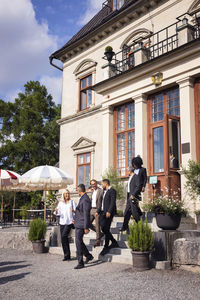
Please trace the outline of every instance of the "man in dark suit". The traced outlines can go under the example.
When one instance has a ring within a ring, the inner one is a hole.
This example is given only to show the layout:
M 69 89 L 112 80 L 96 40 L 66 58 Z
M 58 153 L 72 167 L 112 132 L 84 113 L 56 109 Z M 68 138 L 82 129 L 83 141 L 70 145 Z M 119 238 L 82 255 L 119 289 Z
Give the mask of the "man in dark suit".
M 103 197 L 101 205 L 98 209 L 96 213 L 100 215 L 100 225 L 102 230 L 105 235 L 105 244 L 103 249 L 100 254 L 102 256 L 109 252 L 110 249 L 119 247 L 118 243 L 117 242 L 114 238 L 110 231 L 110 228 L 112 221 L 113 218 L 116 213 L 116 191 L 110 186 L 110 182 L 107 178 L 102 181 L 102 187 L 104 191 Z M 110 240 L 111 241 L 111 245 L 109 247 L 109 245 Z
M 91 259 L 92 261 L 93 257 L 89 252 L 86 246 L 83 241 L 83 238 L 84 234 L 88 234 L 89 233 L 90 223 L 90 216 L 91 202 L 87 194 L 86 195 L 85 185 L 81 183 L 78 187 L 78 192 L 80 196 L 79 204 L 76 208 L 74 223 L 75 228 L 75 232 L 76 246 L 77 252 L 78 264 L 75 268 L 75 269 L 79 269 L 84 268 L 83 255 L 87 258 L 86 259 L 85 263 L 88 263 Z
M 131 216 L 131 214 L 137 223 L 139 221 L 142 214 L 141 210 L 139 206 L 139 202 L 141 199 L 141 192 L 144 192 L 147 181 L 147 176 L 146 169 L 142 167 L 143 162 L 141 158 L 138 156 L 133 158 L 132 163 L 132 167 L 129 167 L 129 178 L 127 192 L 127 203 L 126 208 L 124 214 L 124 221 L 122 227 L 119 231 L 124 231 L 128 230 L 128 224 Z

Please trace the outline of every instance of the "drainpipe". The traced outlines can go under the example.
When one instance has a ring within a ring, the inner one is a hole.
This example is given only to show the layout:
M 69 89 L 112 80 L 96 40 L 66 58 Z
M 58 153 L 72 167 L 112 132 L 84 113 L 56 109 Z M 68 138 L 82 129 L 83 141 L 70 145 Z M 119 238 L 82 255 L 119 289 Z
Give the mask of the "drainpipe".
M 53 63 L 53 59 L 55 59 L 55 57 L 51 55 L 49 58 L 50 64 L 54 67 L 60 70 L 61 71 L 63 71 L 63 69 Z

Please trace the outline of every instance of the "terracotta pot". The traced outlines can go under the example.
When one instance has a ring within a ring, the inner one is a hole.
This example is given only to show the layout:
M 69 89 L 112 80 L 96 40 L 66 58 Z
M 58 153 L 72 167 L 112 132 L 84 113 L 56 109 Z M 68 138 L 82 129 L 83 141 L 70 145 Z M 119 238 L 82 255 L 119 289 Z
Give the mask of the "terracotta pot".
M 181 219 L 181 214 L 172 214 L 174 215 L 166 214 L 161 214 L 157 213 L 156 215 L 156 219 L 157 225 L 158 227 L 164 230 L 175 230 L 179 227 Z
M 33 247 L 33 251 L 38 254 L 43 253 L 45 252 L 45 248 L 44 243 L 45 245 L 45 240 L 40 240 L 36 241 L 33 241 L 32 243 Z
M 132 254 L 133 268 L 138 271 L 142 271 L 150 269 L 149 264 L 149 256 L 150 252 L 149 251 L 145 252 L 133 251 L 131 251 Z

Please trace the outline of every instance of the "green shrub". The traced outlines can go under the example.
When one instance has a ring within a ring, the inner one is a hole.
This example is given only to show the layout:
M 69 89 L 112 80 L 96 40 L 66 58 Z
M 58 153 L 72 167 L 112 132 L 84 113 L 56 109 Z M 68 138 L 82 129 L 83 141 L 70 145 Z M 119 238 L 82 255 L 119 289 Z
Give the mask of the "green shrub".
M 134 221 L 133 223 L 129 225 L 129 229 L 130 233 L 131 234 L 127 235 L 128 243 L 129 248 L 133 250 L 134 251 L 138 251 L 143 252 L 148 251 L 152 251 L 153 249 L 154 240 L 153 233 L 146 219 L 143 223 L 142 218 L 138 223 Z
M 47 229 L 47 227 L 46 222 L 39 218 L 38 218 L 36 219 L 35 219 L 30 222 L 29 231 L 28 239 L 31 241 L 44 240 Z
M 118 175 L 117 171 L 114 167 L 110 166 L 104 173 L 102 177 L 102 179 L 109 179 L 110 183 L 111 186 L 116 190 L 117 196 L 117 200 L 120 200 L 125 198 L 125 190 L 122 182 L 120 177 Z
M 198 198 L 200 195 L 200 161 L 198 162 L 197 162 L 193 160 L 189 160 L 188 163 L 188 168 L 182 168 L 184 174 L 186 178 L 186 182 L 185 186 L 187 191 L 190 196 L 194 199 Z
M 114 49 L 110 46 L 108 46 L 105 48 L 105 52 L 112 52 L 113 50 Z
M 117 210 L 117 216 L 122 217 L 123 217 L 123 211 L 121 210 Z

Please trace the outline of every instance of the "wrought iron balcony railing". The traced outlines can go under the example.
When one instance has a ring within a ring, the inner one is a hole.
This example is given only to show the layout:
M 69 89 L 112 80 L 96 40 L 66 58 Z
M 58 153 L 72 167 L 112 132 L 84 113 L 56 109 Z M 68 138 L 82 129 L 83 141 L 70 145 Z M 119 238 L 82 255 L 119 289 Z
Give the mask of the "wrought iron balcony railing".
M 153 34 L 147 34 L 136 39 L 129 45 L 124 45 L 121 51 L 117 53 L 114 53 L 113 58 L 111 62 L 112 70 L 111 77 L 124 72 L 128 70 L 132 69 L 137 65 L 143 62 L 152 60 L 157 57 L 161 56 L 166 53 L 168 53 L 177 48 L 181 45 L 179 39 L 179 29 L 185 26 L 189 27 L 192 33 L 192 40 L 200 38 L 200 18 L 197 10 L 194 14 L 189 14 L 187 13 L 177 18 L 177 22 L 176 22 L 165 28 Z M 143 52 L 144 61 L 137 63 L 137 54 L 138 50 L 142 50 Z M 107 60 L 106 55 L 102 58 Z

